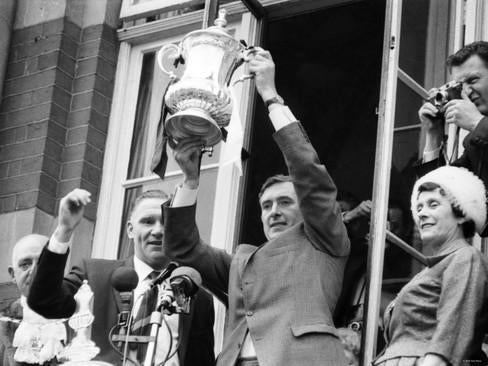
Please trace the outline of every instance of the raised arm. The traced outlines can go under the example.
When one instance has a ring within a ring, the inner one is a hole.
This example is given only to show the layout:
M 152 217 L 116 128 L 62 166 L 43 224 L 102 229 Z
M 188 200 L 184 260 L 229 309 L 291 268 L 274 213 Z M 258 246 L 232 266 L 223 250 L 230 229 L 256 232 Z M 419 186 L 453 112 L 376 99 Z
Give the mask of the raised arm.
M 346 229 L 342 221 L 341 211 L 336 199 L 337 190 L 333 181 L 326 169 L 320 162 L 318 156 L 301 124 L 295 118 L 289 108 L 284 105 L 276 90 L 275 83 L 275 65 L 269 52 L 259 48 L 250 56 L 249 65 L 249 71 L 255 74 L 256 88 L 264 103 L 269 106 L 269 116 L 276 131 L 274 138 L 282 152 L 295 188 L 305 226 L 306 233 L 315 247 L 336 256 L 344 256 L 349 254 L 349 241 Z
M 81 270 L 72 271 L 64 281 L 64 272 L 68 254 L 68 247 L 73 233 L 83 216 L 85 206 L 91 201 L 89 192 L 81 189 L 75 189 L 61 199 L 58 218 L 58 224 L 46 248 L 42 251 L 31 286 L 28 298 L 28 304 L 35 311 L 48 318 L 62 318 L 71 316 L 76 308 L 76 303 L 73 297 L 83 281 L 83 275 Z
M 163 205 L 163 213 L 165 229 L 164 242 L 164 247 L 166 255 L 179 263 L 193 267 L 202 275 L 203 285 L 224 303 L 227 304 L 227 292 L 230 266 L 232 258 L 226 251 L 209 246 L 201 241 L 195 218 L 196 208 L 196 199 L 199 182 L 199 169 L 202 144 L 200 138 L 189 138 L 172 145 L 175 159 L 183 171 L 183 182 L 179 185 L 171 204 Z

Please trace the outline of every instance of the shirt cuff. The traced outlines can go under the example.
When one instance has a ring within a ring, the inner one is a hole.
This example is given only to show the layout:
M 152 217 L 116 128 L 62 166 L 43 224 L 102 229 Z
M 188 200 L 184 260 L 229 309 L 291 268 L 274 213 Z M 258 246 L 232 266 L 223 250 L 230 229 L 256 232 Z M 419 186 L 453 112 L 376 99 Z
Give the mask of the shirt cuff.
M 171 207 L 180 207 L 191 206 L 195 203 L 197 199 L 198 189 L 192 189 L 186 188 L 179 184 L 176 188 L 175 193 L 173 199 L 171 203 Z
M 286 106 L 275 103 L 275 104 L 270 105 L 269 112 L 269 117 L 276 131 L 294 122 L 297 122 L 297 120 L 289 108 Z
M 49 241 L 49 243 L 47 249 L 52 252 L 58 254 L 66 254 L 72 241 L 72 239 L 71 239 L 67 242 L 60 242 L 55 239 L 54 235 L 52 235 Z
M 424 151 L 423 154 L 423 160 L 422 158 L 423 163 L 429 162 L 438 158 L 439 158 L 441 149 L 441 147 L 439 147 L 435 149 L 430 151 Z

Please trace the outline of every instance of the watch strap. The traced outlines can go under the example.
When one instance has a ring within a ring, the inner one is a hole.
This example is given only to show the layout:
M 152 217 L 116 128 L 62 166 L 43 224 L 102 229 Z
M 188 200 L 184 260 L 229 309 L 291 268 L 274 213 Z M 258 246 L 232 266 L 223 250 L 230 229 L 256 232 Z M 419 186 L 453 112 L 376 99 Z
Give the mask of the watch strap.
M 284 105 L 284 100 L 278 95 L 265 101 L 264 102 L 265 105 L 268 109 L 269 107 L 269 106 L 276 103 L 279 104 Z

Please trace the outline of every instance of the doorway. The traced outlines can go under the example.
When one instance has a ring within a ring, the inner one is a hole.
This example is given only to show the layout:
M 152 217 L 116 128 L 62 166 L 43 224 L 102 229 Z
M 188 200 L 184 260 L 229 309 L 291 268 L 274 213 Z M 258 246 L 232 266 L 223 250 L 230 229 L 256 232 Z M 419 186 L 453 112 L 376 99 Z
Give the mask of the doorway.
M 269 22 L 263 44 L 271 53 L 276 65 L 276 83 L 278 91 L 294 114 L 302 123 L 321 159 L 332 176 L 339 190 L 350 192 L 361 200 L 371 198 L 374 167 L 377 121 L 376 109 L 379 97 L 383 43 L 385 2 L 372 0 L 312 12 Z M 267 111 L 262 102 L 258 101 L 255 108 L 251 135 L 249 164 L 239 242 L 258 245 L 264 242 L 257 195 L 260 187 L 268 176 L 287 172 L 281 153 L 272 139 L 273 128 L 269 121 Z

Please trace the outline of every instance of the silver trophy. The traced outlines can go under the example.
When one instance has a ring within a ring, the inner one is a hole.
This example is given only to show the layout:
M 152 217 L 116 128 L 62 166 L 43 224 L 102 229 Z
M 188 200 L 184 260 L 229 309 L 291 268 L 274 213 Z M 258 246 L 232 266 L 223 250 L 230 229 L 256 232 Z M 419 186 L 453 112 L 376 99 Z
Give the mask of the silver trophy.
M 165 122 L 165 128 L 167 135 L 175 141 L 188 137 L 198 136 L 202 138 L 204 145 L 210 147 L 218 143 L 222 138 L 221 128 L 229 124 L 232 112 L 232 99 L 228 87 L 234 71 L 242 64 L 246 48 L 243 44 L 232 37 L 224 27 L 227 23 L 225 10 L 220 10 L 214 26 L 188 33 L 179 44 L 168 44 L 162 47 L 157 54 L 157 61 L 160 68 L 171 77 L 173 82 L 169 87 L 165 96 L 165 103 L 171 114 Z M 184 65 L 183 74 L 179 80 L 175 74 L 164 67 L 164 61 L 170 59 L 175 60 L 175 65 Z
M 109 363 L 101 361 L 93 361 L 92 359 L 98 354 L 100 350 L 91 339 L 91 328 L 94 318 L 92 311 L 93 303 L 93 292 L 85 279 L 82 285 L 74 297 L 77 304 L 77 308 L 75 312 L 68 321 L 69 326 L 74 330 L 76 334 L 72 341 L 63 351 L 60 358 L 69 360 L 61 365 L 66 366 L 112 366 Z

